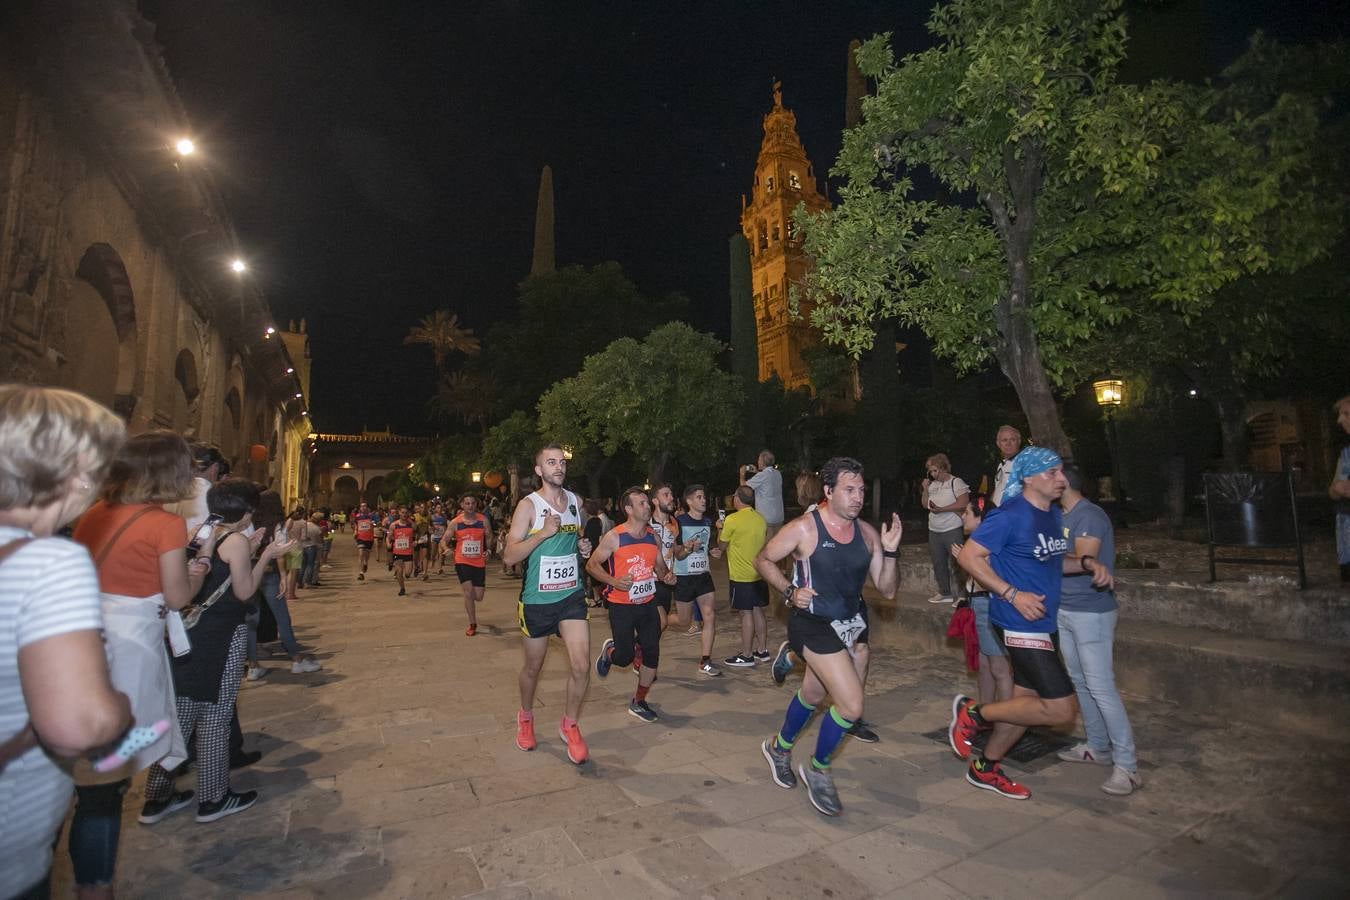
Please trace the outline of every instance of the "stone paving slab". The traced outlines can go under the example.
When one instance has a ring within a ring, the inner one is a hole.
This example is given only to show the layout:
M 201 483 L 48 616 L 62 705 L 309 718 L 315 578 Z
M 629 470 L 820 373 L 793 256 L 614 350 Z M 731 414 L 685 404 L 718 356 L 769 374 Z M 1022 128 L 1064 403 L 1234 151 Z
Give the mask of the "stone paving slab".
M 122 898 L 191 896 L 315 900 L 319 898 L 756 897 L 1150 897 L 1345 896 L 1350 890 L 1350 865 L 1342 857 L 1349 831 L 1350 754 L 1340 745 L 1258 731 L 1127 695 L 1147 785 L 1129 798 L 1110 798 L 1098 790 L 1106 769 L 1054 762 L 1024 775 L 1034 798 L 1016 803 L 970 788 L 951 752 L 923 735 L 944 725 L 953 693 L 974 688 L 948 655 L 876 648 L 868 684 L 867 713 L 882 738 L 875 746 L 848 742 L 834 765 L 846 813 L 836 820 L 816 814 L 803 793 L 773 786 L 757 745 L 776 728 L 798 676 L 778 689 L 763 666 L 709 679 L 696 673 L 698 640 L 671 629 L 663 642 L 662 673 L 650 697 L 662 721 L 645 725 L 625 713 L 635 676 L 623 669 L 591 682 L 581 720 L 593 759 L 580 768 L 569 763 L 556 732 L 568 675 L 560 643 L 550 649 L 536 707 L 538 750 L 522 754 L 513 743 L 520 649 L 514 607 L 519 583 L 491 570 L 477 637 L 465 638 L 459 588 L 450 576 L 414 583 L 402 599 L 381 565 L 363 582 L 354 582 L 349 541 L 340 537 L 323 587 L 302 592 L 292 611 L 301 637 L 325 664 L 322 672 L 295 676 L 278 657 L 267 680 L 242 686 L 239 703 L 248 745 L 265 752 L 260 764 L 233 775 L 234 788 L 260 791 L 257 807 L 211 825 L 197 825 L 186 811 L 150 828 L 134 823 L 142 798 L 139 778 L 127 800 L 116 888 Z M 717 655 L 731 655 L 739 630 L 728 613 L 719 617 Z M 55 896 L 70 896 L 70 867 L 63 844 L 56 859 Z M 609 633 L 603 616 L 592 617 L 593 648 Z M 782 639 L 781 624 L 771 621 L 770 648 Z

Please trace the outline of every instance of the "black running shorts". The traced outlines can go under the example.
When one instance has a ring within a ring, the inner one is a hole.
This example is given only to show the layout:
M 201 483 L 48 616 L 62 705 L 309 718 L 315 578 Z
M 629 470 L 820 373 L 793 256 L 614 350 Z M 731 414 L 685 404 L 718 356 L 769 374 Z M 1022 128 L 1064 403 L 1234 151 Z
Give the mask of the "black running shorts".
M 484 587 L 486 566 L 478 566 L 456 563 L 455 567 L 459 582 L 462 584 L 467 582 L 476 587 Z
M 1007 632 L 996 624 L 992 629 L 1005 650 L 1012 667 L 1014 684 L 1034 691 L 1043 699 L 1060 699 L 1076 693 L 1061 656 L 1058 632 L 1029 635 L 1022 632 Z
M 366 550 L 371 550 L 374 544 L 374 540 L 358 540 L 355 541 L 359 548 Z
M 656 589 L 652 604 L 661 608 L 667 613 L 670 613 L 672 600 L 674 595 L 674 586 L 658 581 L 656 584 Z
M 788 623 L 788 640 L 790 648 L 800 657 L 806 649 L 819 654 L 827 654 L 847 651 L 847 647 L 833 624 L 828 620 L 808 614 L 795 608 L 791 611 Z M 859 609 L 863 624 L 862 630 L 853 641 L 855 645 L 868 643 L 870 628 L 867 607 L 864 602 Z
M 563 600 L 544 604 L 526 604 L 518 601 L 518 622 L 524 636 L 532 638 L 544 638 L 554 635 L 560 635 L 559 624 L 564 621 L 573 620 L 587 621 L 589 617 L 589 609 L 586 604 L 586 596 L 584 592 L 579 591 Z
M 710 574 L 705 572 L 693 575 L 678 575 L 674 594 L 676 602 L 694 602 L 699 596 L 715 593 L 715 586 Z
M 762 580 L 748 582 L 730 581 L 730 605 L 732 610 L 747 611 L 757 608 L 762 608 L 768 606 L 768 593 L 767 584 Z

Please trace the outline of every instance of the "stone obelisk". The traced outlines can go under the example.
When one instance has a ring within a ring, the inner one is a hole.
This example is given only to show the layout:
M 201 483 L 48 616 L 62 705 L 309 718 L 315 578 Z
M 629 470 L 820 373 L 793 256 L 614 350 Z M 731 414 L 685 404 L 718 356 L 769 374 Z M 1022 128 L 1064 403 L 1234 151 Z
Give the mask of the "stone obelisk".
M 537 203 L 532 266 L 530 272 L 532 276 L 550 274 L 556 271 L 555 248 L 554 203 L 552 172 L 550 166 L 544 165 L 541 175 Z

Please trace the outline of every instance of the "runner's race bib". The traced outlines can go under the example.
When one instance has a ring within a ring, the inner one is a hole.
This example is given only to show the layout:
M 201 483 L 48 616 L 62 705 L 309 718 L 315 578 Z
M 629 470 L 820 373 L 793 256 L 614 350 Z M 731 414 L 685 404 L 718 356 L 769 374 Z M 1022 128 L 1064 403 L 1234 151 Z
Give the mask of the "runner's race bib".
M 1034 650 L 1041 650 L 1054 652 L 1055 648 L 1053 641 L 1049 634 L 1024 632 L 1005 630 L 1003 635 L 1005 647 Z
M 851 651 L 857 639 L 868 626 L 859 612 L 853 617 L 847 620 L 834 620 L 830 623 L 845 647 Z
M 647 601 L 655 595 L 655 587 L 656 581 L 652 578 L 648 578 L 643 580 L 633 582 L 628 591 L 629 600 L 633 603 L 642 603 Z
M 477 557 L 482 555 L 482 544 L 480 540 L 475 539 L 473 540 L 465 539 L 460 541 L 461 555 L 468 557 Z
M 538 573 L 538 591 L 543 592 L 554 592 L 575 589 L 578 585 L 578 573 L 577 558 L 574 554 L 563 556 L 543 556 L 540 560 Z
M 399 550 L 401 551 L 410 549 L 410 542 L 408 538 L 404 537 L 399 537 L 394 539 L 393 545 L 395 550 Z
M 709 559 L 706 553 L 700 552 L 688 557 L 688 567 L 691 574 L 707 572 L 709 568 Z

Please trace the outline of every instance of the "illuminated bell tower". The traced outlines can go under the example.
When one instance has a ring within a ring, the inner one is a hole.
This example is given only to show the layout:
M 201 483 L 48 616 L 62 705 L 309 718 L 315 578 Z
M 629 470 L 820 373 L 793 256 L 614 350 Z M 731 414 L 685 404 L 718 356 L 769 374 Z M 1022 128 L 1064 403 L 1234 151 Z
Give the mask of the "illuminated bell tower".
M 788 292 L 812 267 L 790 218 L 800 202 L 812 213 L 829 207 L 828 201 L 817 189 L 814 173 L 797 133 L 795 114 L 782 106 L 781 82 L 774 82 L 774 105 L 763 121 L 764 135 L 755 171 L 752 195 L 748 203 L 743 195 L 741 225 L 750 247 L 753 299 L 756 319 L 759 380 L 764 381 L 776 374 L 788 390 L 811 385 L 800 353 L 818 342 L 819 334 L 809 321 L 811 306 L 804 300 L 796 318 L 789 317 Z

